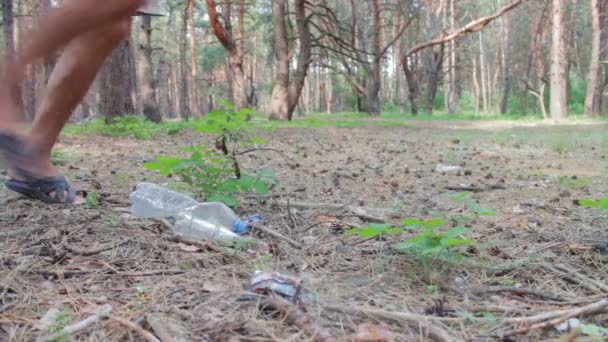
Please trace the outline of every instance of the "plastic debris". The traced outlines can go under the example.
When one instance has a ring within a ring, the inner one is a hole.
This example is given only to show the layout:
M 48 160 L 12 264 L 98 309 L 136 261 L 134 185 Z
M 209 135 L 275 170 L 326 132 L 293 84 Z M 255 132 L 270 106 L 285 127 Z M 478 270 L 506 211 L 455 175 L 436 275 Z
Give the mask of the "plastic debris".
M 263 271 L 257 270 L 252 277 L 248 291 L 260 294 L 264 294 L 275 293 L 293 301 L 297 300 L 301 291 L 301 279 L 297 277 L 283 274 L 276 272 Z

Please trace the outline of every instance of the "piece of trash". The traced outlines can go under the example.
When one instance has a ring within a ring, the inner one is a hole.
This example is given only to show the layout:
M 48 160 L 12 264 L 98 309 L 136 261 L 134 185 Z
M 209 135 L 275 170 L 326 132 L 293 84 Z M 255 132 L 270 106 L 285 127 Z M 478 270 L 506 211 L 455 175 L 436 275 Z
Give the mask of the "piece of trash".
M 301 279 L 297 277 L 283 274 L 276 272 L 263 271 L 257 270 L 251 280 L 248 291 L 260 294 L 264 294 L 275 293 L 293 301 L 297 300 L 301 290 Z
M 140 183 L 130 197 L 132 214 L 144 218 L 172 218 L 176 220 L 173 226 L 174 233 L 181 236 L 197 240 L 211 240 L 233 244 L 239 242 L 249 242 L 245 238 L 239 235 L 247 232 L 251 224 L 262 222 L 262 216 L 258 214 L 250 216 L 246 221 L 237 216 L 231 208 L 220 202 L 208 202 L 200 203 L 190 197 L 153 183 Z
M 199 252 L 201 249 L 199 247 L 182 243 L 178 243 L 178 245 L 179 249 L 185 252 Z
M 581 324 L 580 320 L 576 318 L 572 318 L 560 324 L 556 327 L 559 332 L 563 333 L 570 332 L 571 330 L 579 328 Z
M 441 173 L 456 172 L 461 171 L 463 167 L 459 166 L 454 166 L 448 165 L 438 164 L 435 169 L 435 172 Z
M 392 342 L 396 341 L 396 336 L 389 328 L 385 326 L 372 323 L 365 323 L 358 326 L 356 334 L 354 336 L 353 340 L 357 342 Z

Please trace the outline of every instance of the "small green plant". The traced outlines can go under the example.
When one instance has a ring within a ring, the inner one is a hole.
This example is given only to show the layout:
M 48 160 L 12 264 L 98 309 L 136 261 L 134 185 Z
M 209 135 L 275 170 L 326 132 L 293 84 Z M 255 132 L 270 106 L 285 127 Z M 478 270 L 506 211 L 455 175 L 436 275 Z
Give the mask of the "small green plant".
M 598 208 L 604 211 L 608 211 L 608 195 L 603 198 L 597 201 L 595 200 L 585 199 L 579 200 L 579 202 L 582 206 Z
M 605 341 L 608 336 L 608 327 L 603 327 L 591 324 L 584 324 L 580 325 L 581 333 L 590 337 L 595 341 Z
M 94 191 L 87 193 L 85 207 L 89 209 L 95 208 L 99 206 L 100 202 L 98 193 Z
M 62 330 L 71 322 L 70 314 L 65 311 L 59 311 L 54 318 L 52 323 L 48 327 L 49 330 L 55 338 L 54 340 L 63 341 L 66 333 Z
M 562 186 L 566 187 L 575 188 L 582 187 L 586 186 L 590 184 L 590 180 L 588 179 L 583 178 L 579 178 L 575 176 L 571 177 L 561 177 L 559 178 L 559 182 Z
M 393 246 L 395 250 L 418 257 L 427 271 L 432 262 L 439 259 L 451 262 L 459 261 L 463 256 L 459 249 L 464 246 L 475 245 L 475 240 L 462 238 L 468 233 L 468 229 L 461 227 L 455 227 L 443 232 L 438 232 L 437 229 L 445 225 L 445 221 L 441 218 L 437 218 L 426 220 L 422 220 L 415 218 L 406 218 L 398 228 L 388 224 L 372 224 L 363 228 L 354 228 L 347 232 L 347 236 L 358 235 L 366 238 L 384 235 L 392 235 L 401 233 L 405 231 L 419 231 L 414 237 L 400 242 Z
M 450 216 L 450 218 L 459 224 L 474 220 L 482 216 L 494 216 L 499 215 L 497 211 L 491 208 L 486 208 L 481 206 L 474 200 L 470 198 L 470 192 L 460 192 L 462 193 L 448 194 L 450 198 L 457 202 L 465 202 L 465 210 L 461 213 Z
M 234 113 L 232 105 L 224 101 L 224 109 L 217 109 L 209 113 L 204 120 L 197 126 L 197 130 L 216 135 L 214 148 L 203 145 L 186 147 L 181 150 L 190 154 L 187 158 L 167 156 L 157 156 L 156 160 L 143 164 L 148 170 L 157 171 L 164 176 L 179 176 L 178 183 L 173 187 L 184 188 L 180 185 L 185 185 L 195 196 L 208 201 L 219 201 L 233 207 L 238 204 L 236 197 L 237 193 L 246 193 L 251 192 L 261 195 L 267 195 L 271 187 L 277 185 L 275 172 L 271 169 L 251 169 L 242 166 L 237 157 L 243 154 L 241 149 L 246 148 L 246 152 L 253 152 L 266 141 L 249 133 L 253 130 L 247 120 L 254 112 L 248 109 L 243 109 Z

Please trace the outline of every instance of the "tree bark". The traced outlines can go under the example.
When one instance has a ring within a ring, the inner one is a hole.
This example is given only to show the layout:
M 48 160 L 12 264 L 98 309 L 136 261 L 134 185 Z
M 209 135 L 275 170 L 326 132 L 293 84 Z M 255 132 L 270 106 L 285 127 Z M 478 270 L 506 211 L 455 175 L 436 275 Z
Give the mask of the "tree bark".
M 510 33 L 509 26 L 508 14 L 500 17 L 499 19 L 501 54 L 501 64 L 502 84 L 502 88 L 503 92 L 500 109 L 501 114 L 508 114 L 508 106 L 511 87 L 510 80 L 510 63 L 509 59 L 511 55 L 509 47 L 510 47 L 509 34 Z
M 587 81 L 587 90 L 585 100 L 585 114 L 592 115 L 597 115 L 600 111 L 599 105 L 600 87 L 600 72 L 601 46 L 602 41 L 601 36 L 603 28 L 602 21 L 603 16 L 602 14 L 605 9 L 605 0 L 590 0 L 590 6 L 592 37 L 590 62 L 590 66 Z
M 191 112 L 189 102 L 188 71 L 186 61 L 188 22 L 188 6 L 186 6 L 184 10 L 182 18 L 181 35 L 179 51 L 180 77 L 179 84 L 179 112 L 182 119 L 187 120 L 191 117 Z
M 156 86 L 152 70 L 152 56 L 151 35 L 152 31 L 151 22 L 151 16 L 147 15 L 141 15 L 138 51 L 138 63 L 139 89 L 140 98 L 142 102 L 142 110 L 145 117 L 154 122 L 162 122 L 162 117 L 158 107 L 158 102 L 156 98 Z
M 190 58 L 191 71 L 190 88 L 191 92 L 190 101 L 190 106 L 191 112 L 199 112 L 201 107 L 200 102 L 199 92 L 198 85 L 198 62 L 196 46 L 195 42 L 196 40 L 196 32 L 194 14 L 194 0 L 188 0 L 187 6 L 188 16 L 188 22 Z
M 100 90 L 100 110 L 105 116 L 106 123 L 112 123 L 116 117 L 124 116 L 126 114 L 134 113 L 135 109 L 134 103 L 131 95 L 133 91 L 132 70 L 132 48 L 130 40 L 124 40 L 119 45 L 111 54 L 103 69 L 101 77 L 102 80 Z
M 274 31 L 274 42 L 276 58 L 277 58 L 275 84 L 272 93 L 270 108 L 270 120 L 289 120 L 289 85 L 290 63 L 287 28 L 285 23 L 287 10 L 287 0 L 272 0 L 272 19 Z
M 228 62 L 231 81 L 231 92 L 235 109 L 239 110 L 248 106 L 246 91 L 245 77 L 243 65 L 243 53 L 239 49 L 233 37 L 232 31 L 230 10 L 231 4 L 225 6 L 225 12 L 222 16 L 224 20 L 224 25 L 219 20 L 216 8 L 216 4 L 214 0 L 206 0 L 210 23 L 218 40 L 225 49 L 228 56 Z M 242 2 L 240 11 L 244 11 Z
M 568 107 L 567 104 L 567 86 L 568 48 L 566 43 L 565 30 L 566 26 L 565 20 L 567 8 L 567 0 L 553 0 L 552 19 L 553 19 L 552 30 L 551 60 L 550 81 L 550 114 L 552 119 L 557 120 L 566 119 Z
M 379 116 L 381 109 L 380 99 L 379 95 L 381 86 L 381 63 L 383 55 L 381 43 L 381 32 L 380 7 L 379 0 L 372 0 L 373 12 L 373 61 L 370 74 L 368 75 L 366 95 L 369 116 Z
M 418 114 L 418 107 L 419 87 L 418 80 L 415 72 L 412 70 L 413 66 L 412 59 L 411 57 L 407 57 L 407 59 L 403 62 L 402 66 L 405 76 L 408 87 L 408 97 L 410 104 L 411 112 L 414 117 Z

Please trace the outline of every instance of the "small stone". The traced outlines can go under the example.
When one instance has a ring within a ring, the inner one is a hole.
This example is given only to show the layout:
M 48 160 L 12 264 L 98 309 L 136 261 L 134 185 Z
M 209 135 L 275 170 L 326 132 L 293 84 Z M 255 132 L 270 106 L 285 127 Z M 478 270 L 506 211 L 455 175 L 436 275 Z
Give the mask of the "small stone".
M 470 176 L 472 175 L 472 171 L 470 170 L 465 170 L 464 175 L 466 176 Z

